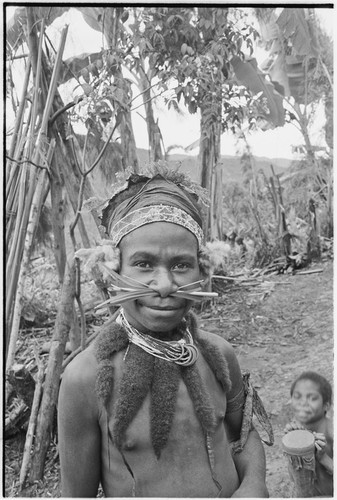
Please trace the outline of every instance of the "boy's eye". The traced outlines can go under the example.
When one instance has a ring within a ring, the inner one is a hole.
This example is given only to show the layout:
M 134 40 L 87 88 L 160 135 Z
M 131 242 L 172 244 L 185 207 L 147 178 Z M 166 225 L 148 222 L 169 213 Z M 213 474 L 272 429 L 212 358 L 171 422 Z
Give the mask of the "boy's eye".
M 149 269 L 151 268 L 151 264 L 149 262 L 145 261 L 139 261 L 141 262 L 137 262 L 133 265 L 136 267 L 144 269 Z
M 191 268 L 191 267 L 189 263 L 178 263 L 174 265 L 172 269 L 175 271 L 184 271 Z

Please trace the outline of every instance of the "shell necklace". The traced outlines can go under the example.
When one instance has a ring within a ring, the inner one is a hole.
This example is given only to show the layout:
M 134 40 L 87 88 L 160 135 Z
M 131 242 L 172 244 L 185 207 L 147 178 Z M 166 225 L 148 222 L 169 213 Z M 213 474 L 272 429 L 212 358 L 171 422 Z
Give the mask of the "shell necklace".
M 193 338 L 187 326 L 185 330 L 185 337 L 177 341 L 163 341 L 143 334 L 129 324 L 125 316 L 122 308 L 116 320 L 117 323 L 124 327 L 127 333 L 129 341 L 155 357 L 184 366 L 192 366 L 196 361 L 199 354 L 197 349 L 193 343 Z

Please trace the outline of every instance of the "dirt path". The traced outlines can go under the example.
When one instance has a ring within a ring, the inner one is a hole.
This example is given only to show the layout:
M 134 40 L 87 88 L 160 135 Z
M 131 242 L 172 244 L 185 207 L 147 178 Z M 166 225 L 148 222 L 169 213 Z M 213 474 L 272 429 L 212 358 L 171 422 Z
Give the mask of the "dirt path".
M 291 383 L 302 371 L 309 370 L 317 371 L 333 383 L 333 265 L 331 261 L 313 266 L 309 270 L 324 269 L 322 273 L 301 275 L 283 275 L 267 278 L 268 283 L 246 292 L 239 292 L 222 299 L 223 304 L 218 309 L 219 318 L 215 321 L 210 318 L 202 320 L 206 329 L 208 325 L 215 331 L 222 330 L 235 347 L 242 369 L 250 370 L 252 383 L 255 385 L 269 415 L 274 429 L 275 443 L 272 447 L 265 446 L 267 462 L 267 485 L 271 497 L 290 497 L 290 489 L 286 462 L 282 455 L 281 442 L 284 427 L 291 415 L 289 400 L 289 391 Z
M 258 391 L 272 422 L 276 443 L 271 447 L 265 447 L 267 462 L 267 485 L 271 497 L 291 497 L 286 463 L 281 451 L 281 441 L 284 425 L 290 418 L 289 391 L 292 380 L 303 371 L 309 369 L 319 372 L 333 382 L 333 295 L 332 291 L 333 263 L 330 261 L 323 264 L 312 266 L 311 271 L 318 268 L 323 269 L 322 273 L 302 275 L 282 275 L 265 278 L 263 283 L 256 286 L 229 286 L 213 308 L 199 314 L 201 326 L 207 330 L 219 333 L 233 344 L 243 370 L 250 370 L 251 380 Z M 25 495 L 32 497 L 60 497 L 59 480 L 59 467 L 55 444 L 53 444 L 46 469 L 44 480 L 30 488 Z M 24 442 L 6 442 L 6 488 L 7 496 L 15 496 L 20 468 L 21 456 Z

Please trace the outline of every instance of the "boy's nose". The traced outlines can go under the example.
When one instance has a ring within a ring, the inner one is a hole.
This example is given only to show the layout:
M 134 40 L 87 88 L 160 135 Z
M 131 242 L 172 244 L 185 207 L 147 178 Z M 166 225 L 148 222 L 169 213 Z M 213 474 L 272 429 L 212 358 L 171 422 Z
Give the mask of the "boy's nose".
M 159 293 L 162 298 L 166 297 L 172 293 L 178 290 L 178 286 L 174 282 L 172 276 L 170 272 L 166 270 L 161 270 L 157 272 L 150 286 Z

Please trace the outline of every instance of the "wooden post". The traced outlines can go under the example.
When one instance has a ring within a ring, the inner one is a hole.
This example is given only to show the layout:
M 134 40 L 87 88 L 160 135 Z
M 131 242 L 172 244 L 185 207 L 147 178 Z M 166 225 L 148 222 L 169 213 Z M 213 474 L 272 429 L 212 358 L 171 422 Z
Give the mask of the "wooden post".
M 44 366 L 42 361 L 38 360 L 38 370 L 37 379 L 31 412 L 29 421 L 24 450 L 19 479 L 20 491 L 23 488 L 27 474 L 31 455 L 31 451 L 33 443 L 34 435 L 40 402 L 42 391 L 42 387 L 44 376 Z
M 30 478 L 32 482 L 36 480 L 41 480 L 43 476 L 46 454 L 49 446 L 55 409 L 57 402 L 60 378 L 65 347 L 72 321 L 73 315 L 73 304 L 75 293 L 75 265 L 73 263 L 67 273 L 62 288 L 60 304 L 57 315 L 53 335 L 47 369 L 44 391 L 37 423 L 34 453 L 32 459 Z

